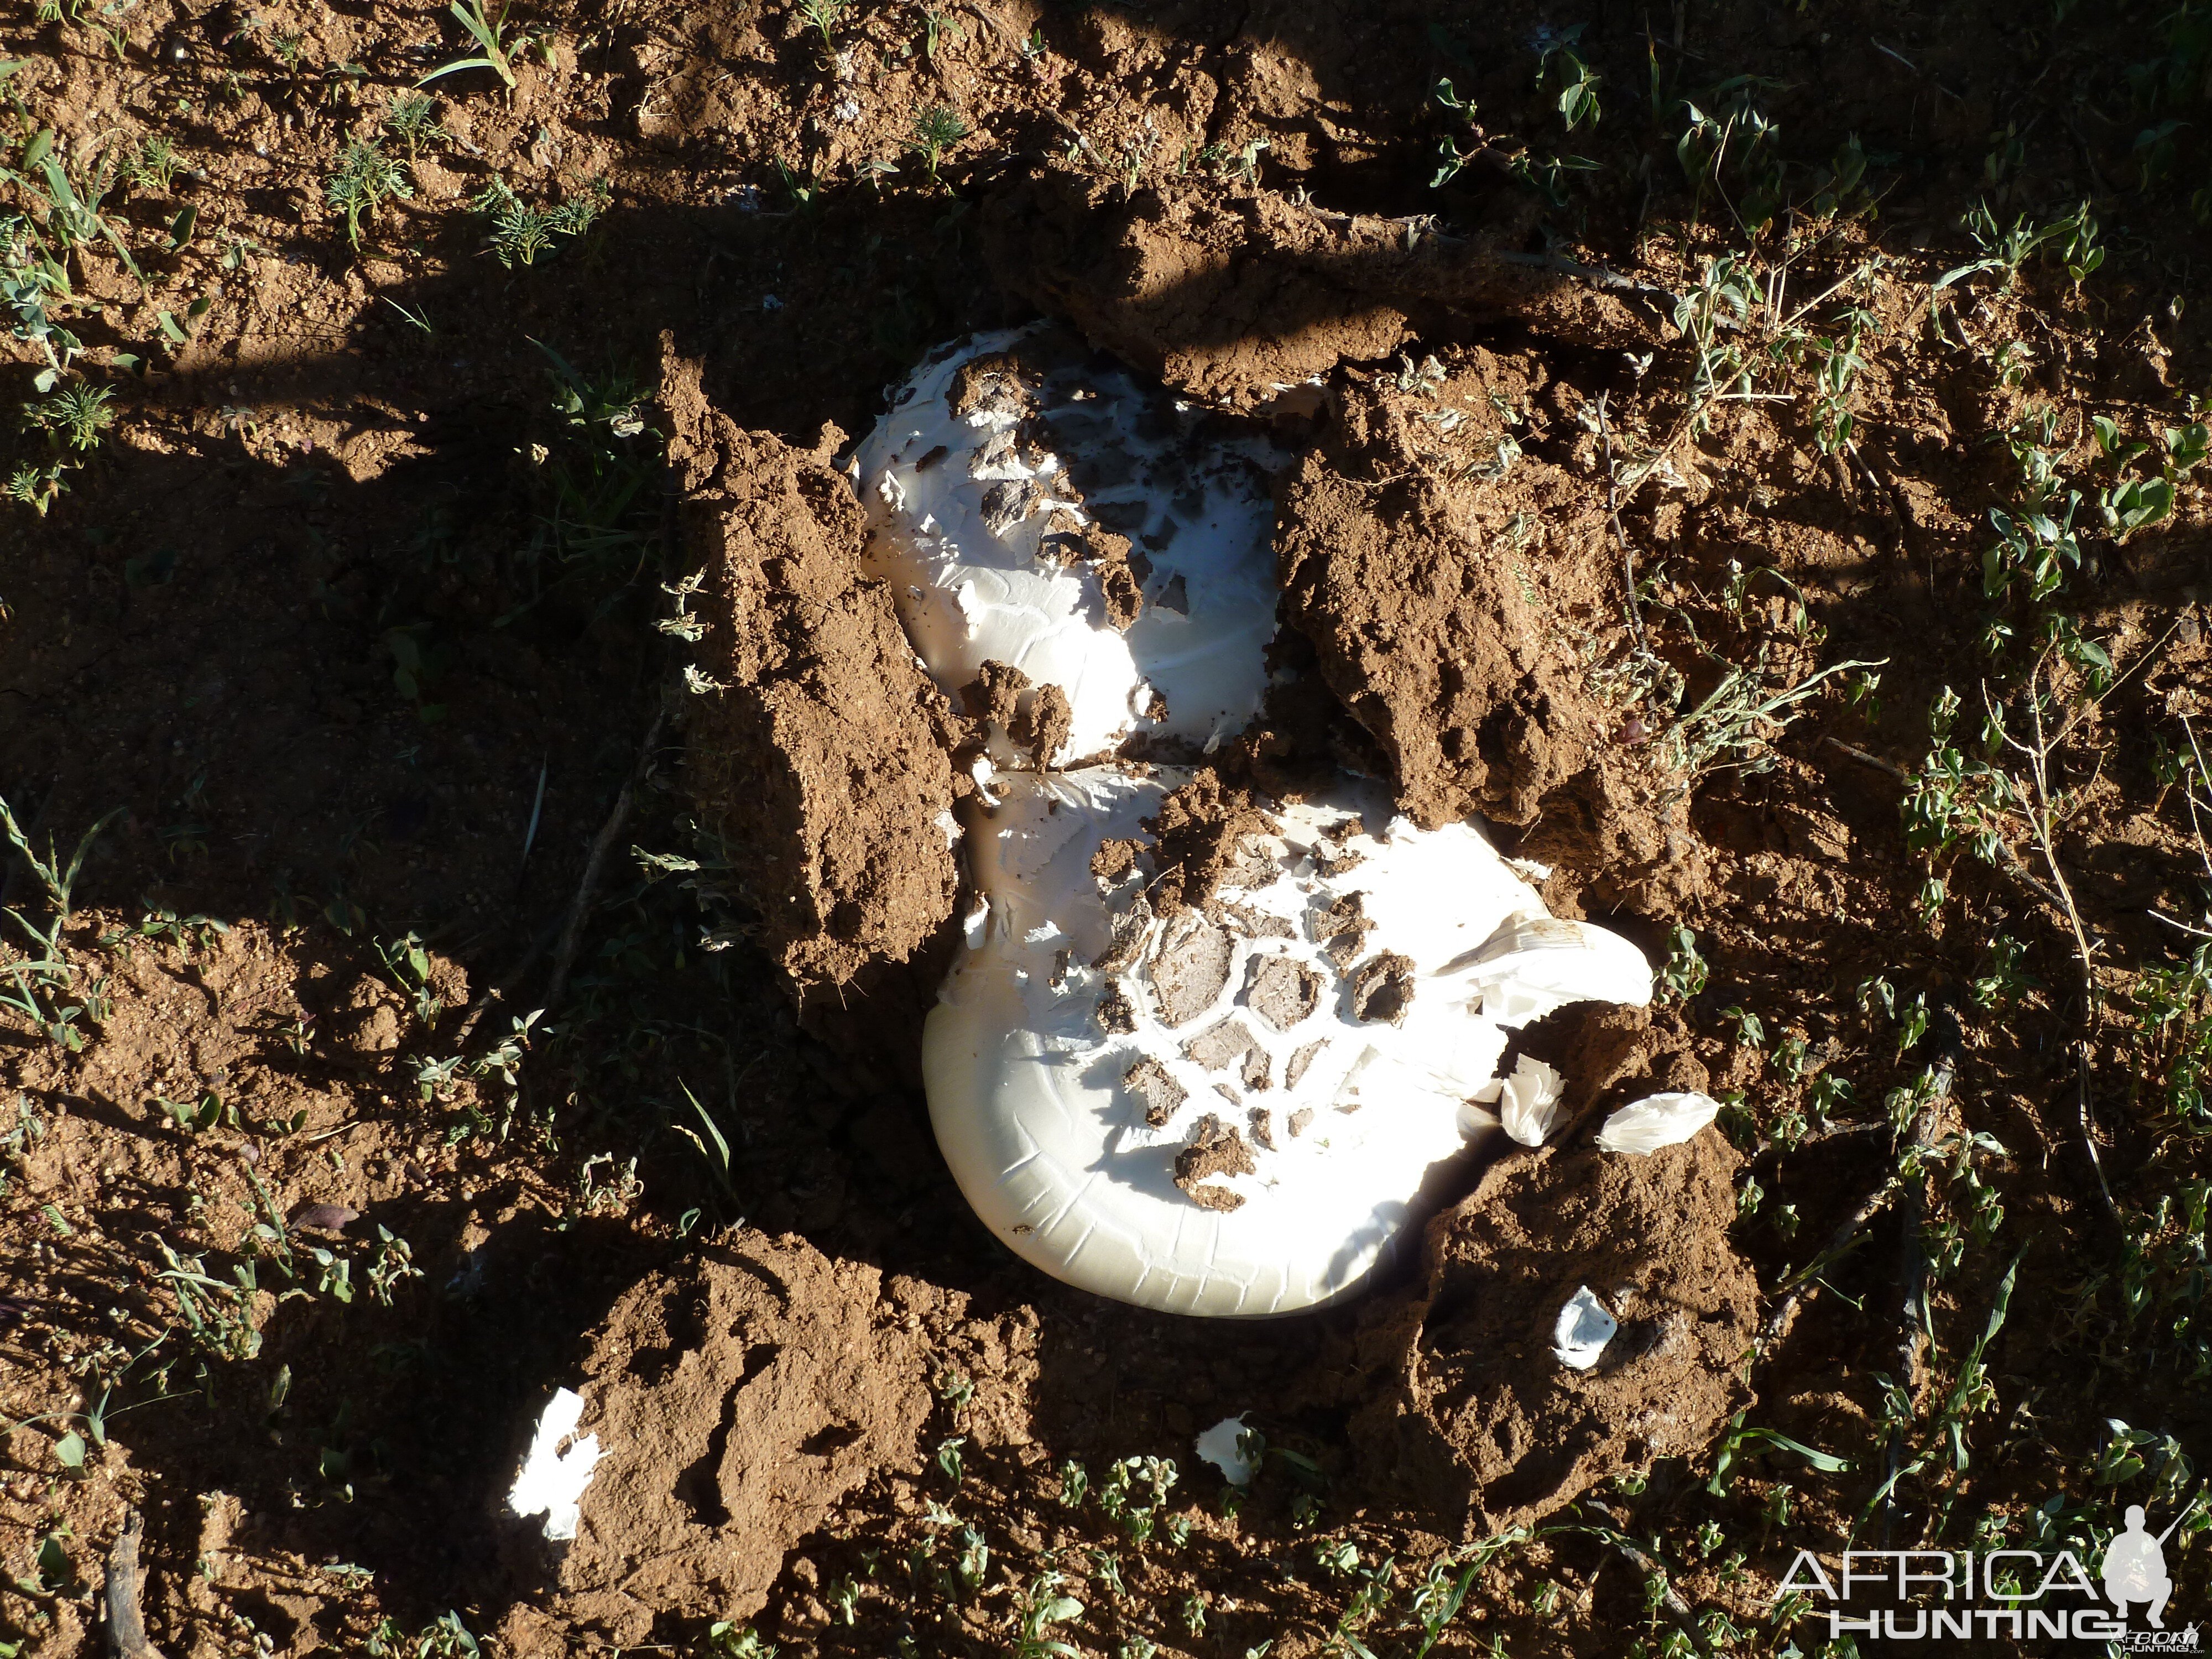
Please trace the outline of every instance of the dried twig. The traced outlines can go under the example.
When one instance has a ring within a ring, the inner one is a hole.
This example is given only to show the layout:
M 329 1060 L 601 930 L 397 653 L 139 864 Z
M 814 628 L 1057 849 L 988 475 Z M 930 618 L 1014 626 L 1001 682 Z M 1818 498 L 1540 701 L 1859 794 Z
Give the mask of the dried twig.
M 1826 1249 L 1785 1281 L 1786 1292 L 1761 1328 L 1756 1346 L 1756 1352 L 1762 1356 L 1785 1335 L 1803 1297 L 1824 1273 L 1856 1245 L 1861 1230 L 1894 1198 L 1902 1183 L 1893 1171 L 1833 1232 Z
M 1620 520 L 1617 471 L 1607 414 L 1607 393 L 1601 393 L 1594 400 L 1599 433 L 1603 445 L 1608 520 L 1622 556 L 1627 611 L 1638 650 L 1645 647 L 1644 631 L 1637 591 L 1637 580 L 1633 552 Z
M 556 951 L 544 1005 L 550 1011 L 560 1003 L 580 945 L 582 927 L 606 860 L 623 833 L 634 803 L 636 788 L 650 770 L 653 757 L 667 720 L 671 695 L 664 690 L 633 768 L 622 786 L 611 812 L 594 839 Z
M 2084 1001 L 2082 1028 L 2076 1041 L 2077 1115 L 2080 1141 L 2094 1178 L 2103 1212 L 2116 1230 L 2122 1224 L 2094 1141 L 2090 1119 L 2089 1051 L 2096 1033 L 2100 1007 L 2092 950 L 2087 931 L 2056 852 L 2051 828 L 2055 816 L 2049 786 L 2049 758 L 2053 739 L 2045 737 L 2038 682 L 2043 665 L 2039 659 L 2030 673 L 2027 698 L 2037 738 L 2033 747 L 2004 732 L 2003 741 L 2027 758 L 2035 793 L 2034 811 L 2030 814 L 2031 827 L 2057 890 L 2055 898 L 2072 932 Z
M 633 805 L 635 787 L 649 769 L 652 755 L 665 723 L 669 695 L 664 692 L 633 770 L 622 787 L 608 818 L 594 838 L 580 884 L 559 933 L 554 967 L 542 1006 L 552 1009 L 564 989 L 580 941 L 582 922 L 610 849 L 619 838 Z M 529 975 L 545 951 L 548 935 L 540 931 L 529 941 L 513 966 L 476 999 L 457 1027 L 453 1040 L 455 1049 L 464 1048 L 490 1007 L 505 1000 Z

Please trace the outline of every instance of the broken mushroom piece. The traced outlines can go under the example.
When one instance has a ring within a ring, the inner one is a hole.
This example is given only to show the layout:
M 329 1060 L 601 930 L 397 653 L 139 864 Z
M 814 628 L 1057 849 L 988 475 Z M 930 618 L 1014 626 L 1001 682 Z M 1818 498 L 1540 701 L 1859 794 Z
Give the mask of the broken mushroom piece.
M 1511 1140 L 1528 1146 L 1540 1146 L 1556 1125 L 1564 1094 L 1565 1079 L 1555 1068 L 1525 1054 L 1519 1056 L 1512 1073 L 1492 1081 L 1474 1097 L 1478 1103 L 1494 1106 L 1498 1121 Z
M 1484 1013 L 1506 1029 L 1519 1029 L 1573 1001 L 1589 1000 L 1639 1005 L 1649 1002 L 1653 987 L 1650 968 L 1639 949 L 1625 938 L 1589 923 L 1546 915 L 1540 902 L 1505 918 L 1492 935 L 1476 950 L 1451 965 L 1485 988 Z
M 580 1517 L 580 1501 L 601 1454 L 596 1434 L 576 1437 L 586 1403 L 575 1391 L 562 1387 L 549 1401 L 536 1428 L 526 1457 L 508 1496 L 509 1509 L 520 1517 L 544 1515 L 544 1535 L 548 1540 L 568 1542 L 575 1538 Z
M 1554 1324 L 1553 1354 L 1562 1365 L 1579 1371 L 1594 1369 L 1618 1328 L 1618 1322 L 1587 1285 L 1579 1287 L 1574 1296 L 1562 1307 Z
M 1263 654 L 1276 629 L 1271 471 L 1288 459 L 1255 429 L 1185 408 L 1036 329 L 982 335 L 957 343 L 923 364 L 854 457 L 853 471 L 871 526 L 863 560 L 889 584 L 902 624 L 929 674 L 956 698 L 995 664 L 1019 672 L 1023 721 L 1058 738 L 1035 763 L 1047 768 L 1101 754 L 1139 732 L 1207 752 L 1256 714 L 1267 683 Z M 1030 705 L 1049 687 L 1066 701 L 1065 722 Z M 1016 764 L 1018 750 L 1006 732 L 993 732 L 994 758 Z
M 1595 1138 L 1600 1149 L 1617 1154 L 1648 1155 L 1662 1148 L 1686 1142 L 1716 1120 L 1720 1103 L 1702 1093 L 1669 1091 L 1647 1097 L 1611 1113 Z
M 924 1069 L 933 1126 L 952 1172 L 985 1224 L 1031 1263 L 1073 1285 L 1137 1304 L 1190 1314 L 1258 1316 L 1327 1304 L 1352 1294 L 1419 1217 L 1489 1115 L 1468 1104 L 1495 1073 L 1506 1038 L 1486 1004 L 1516 984 L 1479 949 L 1511 916 L 1541 902 L 1472 826 L 1424 830 L 1395 816 L 1381 790 L 1348 783 L 1327 799 L 1279 808 L 1196 908 L 1155 915 L 1157 878 L 1142 829 L 1184 775 L 1101 767 L 1057 775 L 1016 775 L 998 805 L 968 805 L 975 880 L 988 905 L 925 1028 Z M 1649 998 L 1648 971 L 1639 987 L 1608 972 L 1593 989 Z M 1541 994 L 1564 1000 L 1574 989 L 1547 957 Z

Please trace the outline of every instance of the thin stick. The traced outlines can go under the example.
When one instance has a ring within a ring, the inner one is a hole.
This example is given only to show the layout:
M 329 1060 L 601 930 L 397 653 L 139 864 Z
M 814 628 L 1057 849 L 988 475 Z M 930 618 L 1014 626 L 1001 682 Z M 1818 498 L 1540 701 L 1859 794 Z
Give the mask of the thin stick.
M 1604 290 L 1629 294 L 1653 301 L 1665 301 L 1670 307 L 1680 304 L 1682 297 L 1673 291 L 1601 268 L 1591 266 L 1559 256 L 1499 252 L 1493 252 L 1489 256 L 1498 263 L 1541 270 L 1568 276 Z
M 1606 471 L 1608 520 L 1621 552 L 1625 576 L 1626 604 L 1633 633 L 1639 650 L 1645 647 L 1645 636 L 1638 599 L 1633 554 L 1620 518 L 1620 506 L 1617 472 L 1607 409 L 1608 393 L 1601 392 L 1595 401 L 1600 434 L 1603 444 Z
M 1790 1288 L 1762 1327 L 1756 1348 L 1762 1356 L 1784 1334 L 1804 1296 L 1823 1273 L 1854 1246 L 1860 1231 L 1894 1196 L 1901 1185 L 1894 1172 L 1862 1201 L 1858 1208 L 1834 1231 L 1826 1248 L 1789 1281 Z
M 2051 740 L 2045 738 L 2038 682 L 2043 664 L 2040 659 L 2031 672 L 2028 701 L 2037 741 L 2032 748 L 2005 733 L 2004 741 L 2027 758 L 2036 793 L 2036 809 L 2029 819 L 2074 938 L 2084 999 L 2083 1026 L 2076 1044 L 2077 1075 L 2077 1118 L 2081 1144 L 2094 1174 L 2105 1215 L 2116 1229 L 2123 1226 L 2091 1131 L 2088 1050 L 2097 1030 L 2099 1006 L 2092 951 L 2081 918 L 2056 854 L 2050 828 L 2053 812 L 2047 781 Z
M 595 837 L 557 945 L 544 1005 L 549 1011 L 560 1004 L 580 943 L 582 927 L 606 859 L 623 832 L 633 806 L 636 787 L 647 773 L 667 717 L 670 698 L 664 690 L 633 768 L 623 784 L 610 814 Z
M 1832 737 L 1824 735 L 1821 740 L 1850 757 L 1885 773 L 1901 782 L 1909 781 L 1909 775 L 1899 766 Z

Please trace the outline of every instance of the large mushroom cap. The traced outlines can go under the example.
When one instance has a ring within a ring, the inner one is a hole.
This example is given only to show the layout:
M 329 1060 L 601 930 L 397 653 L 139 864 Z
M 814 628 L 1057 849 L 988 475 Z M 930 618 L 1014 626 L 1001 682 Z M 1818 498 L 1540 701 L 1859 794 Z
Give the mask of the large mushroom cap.
M 1139 838 L 1182 775 L 1106 768 L 1006 779 L 1006 799 L 970 821 L 975 879 L 987 904 L 927 1026 L 924 1062 L 933 1125 L 954 1175 L 985 1224 L 1032 1264 L 1084 1289 L 1147 1306 L 1205 1316 L 1269 1316 L 1327 1304 L 1352 1293 L 1430 1205 L 1450 1166 L 1490 1121 L 1467 1103 L 1494 1074 L 1507 1038 L 1482 1006 L 1510 982 L 1484 972 L 1480 949 L 1514 915 L 1541 915 L 1540 899 L 1470 825 L 1425 831 L 1393 815 L 1381 791 L 1358 784 L 1274 812 L 1212 896 L 1177 915 L 1154 915 L 1149 897 L 1157 873 L 1142 857 L 1112 876 L 1094 874 L 1094 857 L 1105 844 Z

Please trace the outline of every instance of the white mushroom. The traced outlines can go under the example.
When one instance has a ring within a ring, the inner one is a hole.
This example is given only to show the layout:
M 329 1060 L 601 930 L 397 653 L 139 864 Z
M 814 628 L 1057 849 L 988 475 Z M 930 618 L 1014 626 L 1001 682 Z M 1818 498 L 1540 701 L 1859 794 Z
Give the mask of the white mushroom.
M 933 1121 L 952 1172 L 982 1220 L 1019 1254 L 1055 1277 L 1119 1299 L 1191 1314 L 1262 1316 L 1324 1304 L 1347 1296 L 1389 1253 L 1489 1116 L 1467 1104 L 1492 1077 L 1506 1040 L 1486 1000 L 1524 994 L 1476 949 L 1511 915 L 1541 902 L 1471 825 L 1423 831 L 1394 815 L 1381 790 L 1349 784 L 1329 800 L 1284 807 L 1204 910 L 1154 916 L 1142 863 L 1109 884 L 1092 873 L 1092 856 L 1105 841 L 1136 837 L 1182 775 L 1103 768 L 1056 775 L 1014 775 L 1004 803 L 970 819 L 969 842 L 989 915 L 954 969 L 926 1029 L 924 1066 Z
M 1637 948 L 1598 927 L 1549 918 L 1538 892 L 1468 824 L 1425 831 L 1396 817 L 1382 789 L 1346 781 L 1321 799 L 1278 808 L 1217 890 L 1175 914 L 1154 913 L 1156 870 L 1143 857 L 1092 863 L 1107 842 L 1145 842 L 1143 825 L 1188 775 L 1110 762 L 1111 750 L 1133 736 L 1208 754 L 1260 712 L 1277 611 L 1268 469 L 1285 459 L 1249 429 L 1241 437 L 1038 337 L 1011 332 L 961 342 L 927 362 L 854 457 L 853 472 L 871 523 L 866 560 L 886 580 L 918 656 L 942 689 L 957 694 L 1000 662 L 1028 679 L 963 812 L 979 904 L 963 919 L 965 945 L 925 1029 L 924 1076 L 939 1146 L 977 1215 L 1020 1255 L 1069 1283 L 1140 1305 L 1200 1315 L 1267 1316 L 1330 1304 L 1352 1293 L 1436 1200 L 1456 1160 L 1498 1120 L 1473 1103 L 1495 1074 L 1506 1031 L 1576 999 L 1647 1002 L 1651 975 Z M 1559 1097 L 1557 1075 L 1529 1062 L 1508 1085 L 1515 1133 L 1540 1141 Z
M 924 363 L 854 457 L 856 481 L 872 527 L 865 556 L 871 572 L 885 579 L 915 648 L 939 686 L 955 695 L 996 659 L 1066 695 L 1073 726 L 1047 766 L 1102 754 L 1133 732 L 1179 740 L 1206 752 L 1256 714 L 1267 686 L 1264 649 L 1276 630 L 1269 466 L 1282 460 L 1261 438 L 1208 441 L 1208 417 L 1182 410 L 1118 371 L 1064 357 L 1041 375 L 1017 372 L 1001 354 L 1021 348 L 1033 331 L 975 336 Z

